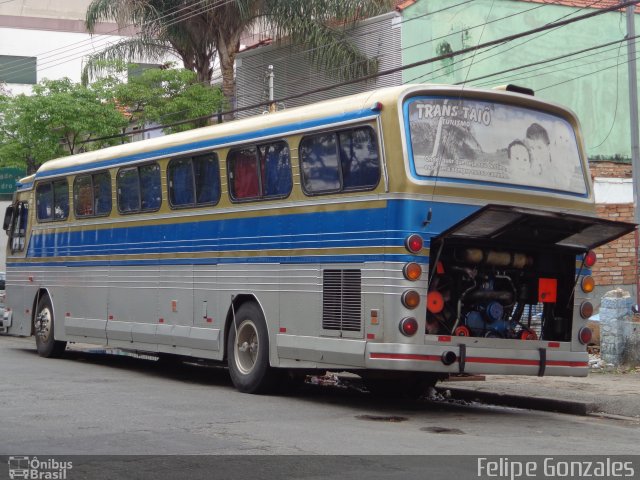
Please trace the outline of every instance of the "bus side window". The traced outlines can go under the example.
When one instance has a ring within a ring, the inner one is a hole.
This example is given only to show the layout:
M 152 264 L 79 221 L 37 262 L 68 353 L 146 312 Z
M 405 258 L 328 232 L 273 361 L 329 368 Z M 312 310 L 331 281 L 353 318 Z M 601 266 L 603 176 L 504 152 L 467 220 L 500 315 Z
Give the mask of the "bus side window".
M 380 176 L 380 163 L 378 153 L 377 144 L 373 128 L 365 127 L 339 133 L 339 137 L 341 160 L 341 165 L 343 184 L 343 191 L 373 188 L 378 184 Z
M 76 217 L 110 215 L 112 205 L 111 194 L 111 180 L 109 172 L 101 172 L 96 174 L 79 176 L 74 180 L 74 208 Z
M 135 212 L 140 210 L 140 186 L 138 176 L 138 171 L 137 167 L 121 169 L 118 173 L 117 178 L 118 204 L 118 208 L 121 213 L 128 213 Z
M 54 196 L 54 206 L 53 211 L 55 220 L 64 220 L 68 218 L 69 210 L 69 192 L 67 179 L 53 182 Z
M 208 153 L 196 156 L 171 160 L 167 169 L 167 174 L 169 186 L 169 198 L 171 206 L 178 207 L 199 206 L 216 204 L 220 197 L 220 182 L 218 156 L 214 153 Z
M 196 205 L 214 204 L 218 202 L 220 197 L 220 187 L 219 164 L 218 158 L 215 152 L 203 155 L 196 156 L 192 158 L 193 165 L 194 179 L 196 195 Z
M 304 137 L 299 145 L 303 187 L 306 193 L 326 193 L 339 191 L 341 186 L 338 164 L 337 137 L 335 133 L 325 133 L 321 134 Z
M 263 197 L 279 197 L 288 196 L 292 188 L 292 178 L 290 156 L 288 145 L 284 142 L 277 142 L 272 144 L 262 145 L 259 148 L 261 166 Z
M 95 215 L 110 215 L 112 208 L 111 176 L 109 172 L 102 172 L 93 175 L 94 205 Z
M 233 199 L 241 200 L 255 198 L 259 197 L 259 183 L 256 147 L 249 147 L 238 150 L 231 151 L 228 156 L 228 166 L 230 181 L 230 192 Z
M 161 191 L 160 168 L 158 164 L 151 164 L 149 165 L 144 165 L 139 167 L 139 171 L 141 199 L 141 210 L 144 211 L 156 210 L 160 208 L 162 199 Z
M 94 211 L 93 202 L 93 193 L 92 180 L 90 175 L 84 175 L 76 178 L 74 182 L 74 210 L 77 217 L 93 215 Z
M 375 188 L 379 182 L 381 169 L 375 133 L 371 127 L 360 127 L 333 133 L 325 133 L 308 136 L 303 138 L 299 146 L 303 190 L 308 194 L 333 193 L 343 191 L 368 190 Z
M 194 204 L 195 195 L 194 194 L 194 185 L 192 163 L 191 158 L 172 159 L 167 168 L 169 187 L 169 199 L 172 206 L 189 206 Z
M 36 189 L 36 201 L 37 217 L 39 221 L 50 221 L 53 217 L 53 189 L 51 183 L 44 183 L 38 185 Z

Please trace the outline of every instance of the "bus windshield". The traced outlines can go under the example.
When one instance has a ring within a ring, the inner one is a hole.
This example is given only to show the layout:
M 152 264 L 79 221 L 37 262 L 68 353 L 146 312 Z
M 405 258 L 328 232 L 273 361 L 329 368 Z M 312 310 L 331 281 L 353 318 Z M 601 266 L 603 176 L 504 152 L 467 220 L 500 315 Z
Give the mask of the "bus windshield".
M 476 100 L 436 97 L 414 97 L 405 102 L 404 108 L 409 134 L 409 150 L 412 162 L 412 172 L 419 178 L 446 178 L 462 181 L 477 181 L 524 186 L 556 190 L 582 195 L 586 194 L 586 186 L 574 129 L 568 121 L 552 114 L 516 106 Z

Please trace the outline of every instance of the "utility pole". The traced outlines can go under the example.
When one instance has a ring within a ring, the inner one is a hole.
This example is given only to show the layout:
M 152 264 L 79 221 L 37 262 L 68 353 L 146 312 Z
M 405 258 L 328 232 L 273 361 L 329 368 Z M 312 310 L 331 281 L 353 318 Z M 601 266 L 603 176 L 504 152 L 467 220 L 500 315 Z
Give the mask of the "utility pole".
M 636 59 L 635 32 L 635 4 L 626 6 L 627 42 L 628 67 L 629 102 L 630 108 L 630 122 L 632 165 L 632 170 L 634 209 L 634 222 L 640 225 L 640 207 L 639 203 L 640 195 L 640 137 L 638 121 L 638 103 L 637 82 Z M 634 255 L 636 271 L 636 301 L 640 304 L 640 291 L 639 240 L 639 232 L 635 231 L 635 255 Z
M 276 111 L 276 105 L 274 101 L 274 71 L 273 65 L 268 65 L 268 77 L 269 99 L 269 112 L 272 113 Z

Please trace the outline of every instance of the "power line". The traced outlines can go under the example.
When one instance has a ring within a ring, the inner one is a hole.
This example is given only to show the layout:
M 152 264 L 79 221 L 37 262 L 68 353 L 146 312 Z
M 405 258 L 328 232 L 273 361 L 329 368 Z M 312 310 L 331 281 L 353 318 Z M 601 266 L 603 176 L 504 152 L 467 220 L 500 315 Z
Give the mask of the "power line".
M 274 100 L 278 103 L 306 96 L 331 90 L 339 87 L 361 82 L 400 71 L 431 63 L 461 55 L 480 49 L 521 38 L 537 33 L 592 18 L 631 5 L 639 4 L 640 0 L 633 0 L 602 9 L 573 18 L 551 23 L 546 25 L 493 40 L 445 54 L 440 55 L 406 65 L 390 69 L 333 85 L 323 87 Z M 212 119 L 213 117 L 208 115 L 170 124 L 160 125 L 135 132 L 140 133 L 193 122 Z M 219 115 L 225 115 L 267 106 L 271 102 L 267 101 L 219 113 Z M 105 140 L 127 136 L 134 133 L 116 135 L 98 138 L 90 141 Z M 556 85 L 551 85 L 545 88 L 548 88 Z
M 554 29 L 550 29 L 535 37 L 524 41 L 516 45 L 513 45 L 506 49 L 495 53 L 492 55 L 482 58 L 477 61 L 478 64 L 514 49 L 539 38 L 547 34 Z M 429 75 L 442 70 L 446 68 L 443 67 L 428 73 L 420 75 L 404 83 L 412 83 Z M 578 12 L 594 6 L 603 0 L 596 0 L 591 3 L 580 8 Z M 573 15 L 577 12 L 574 11 L 560 17 L 553 22 L 548 23 L 547 25 L 556 22 Z M 500 44 L 493 46 L 480 54 L 483 55 L 499 47 L 501 45 Z M 467 59 L 463 58 L 450 65 L 452 66 L 456 64 L 463 64 Z M 454 73 L 466 67 L 461 65 L 460 68 L 455 69 L 450 73 Z M 440 78 L 445 75 L 441 75 L 436 77 L 433 77 L 429 80 Z M 557 6 L 557 4 L 551 3 L 546 4 L 547 5 L 552 5 Z
M 46 62 L 40 63 L 37 70 L 40 72 L 84 57 L 96 48 L 93 44 L 94 38 L 93 37 L 75 43 L 79 45 L 62 53 L 79 49 L 85 49 L 77 54 L 68 55 L 66 57 L 52 59 Z M 235 0 L 220 0 L 216 3 L 200 7 L 198 11 L 186 13 L 165 25 L 165 27 L 169 27 L 194 17 L 214 10 L 223 7 Z M 166 13 L 156 19 L 146 22 L 146 26 L 163 18 L 172 16 L 178 13 L 191 8 L 198 4 L 207 0 L 198 0 L 196 4 L 192 4 L 174 11 Z M 124 28 L 136 26 L 135 24 L 130 24 L 124 27 L 112 30 L 106 34 L 100 34 L 103 38 L 98 41 L 106 41 L 107 45 L 104 45 L 103 51 L 110 46 L 108 44 L 113 38 L 107 36 L 108 33 L 118 32 Z M 26 69 L 25 62 L 20 60 L 15 60 L 16 63 L 22 63 L 22 65 L 18 65 L 12 70 L 6 70 L 12 73 L 17 73 Z M 37 58 L 41 59 L 53 57 L 57 57 L 62 54 L 56 54 Z M 54 52 L 67 47 L 61 47 L 49 52 Z M 53 64 L 43 68 L 42 65 Z M 73 43 L 67 46 L 74 45 Z
M 636 36 L 631 39 L 621 39 L 590 47 L 547 59 L 526 64 L 485 75 L 477 77 L 467 80 L 467 82 L 474 82 L 499 75 L 531 67 L 549 63 L 576 55 L 589 52 L 624 42 L 628 40 L 632 40 L 637 38 L 640 36 Z M 575 58 L 569 61 L 577 60 Z M 456 85 L 461 83 L 459 81 Z
M 48 58 L 51 56 L 56 56 L 59 54 L 53 55 L 48 55 L 50 53 L 65 49 L 74 45 L 84 44 L 86 43 L 91 44 L 94 40 L 93 34 L 91 38 L 71 43 L 58 48 L 36 54 L 36 58 Z M 127 28 L 136 26 L 132 23 L 109 31 L 103 34 L 97 35 L 95 37 L 106 37 L 113 33 L 118 32 Z M 191 6 L 187 6 L 173 12 L 169 11 L 164 15 L 158 18 L 160 19 L 183 10 Z M 8 62 L 7 65 L 14 63 L 23 63 L 19 60 L 17 60 L 12 62 Z M 207 0 L 197 0 L 198 4 Z M 99 40 L 109 40 L 112 38 L 110 37 Z M 75 50 L 81 47 L 76 47 L 70 50 Z M 88 45 L 89 47 L 93 47 L 93 45 Z

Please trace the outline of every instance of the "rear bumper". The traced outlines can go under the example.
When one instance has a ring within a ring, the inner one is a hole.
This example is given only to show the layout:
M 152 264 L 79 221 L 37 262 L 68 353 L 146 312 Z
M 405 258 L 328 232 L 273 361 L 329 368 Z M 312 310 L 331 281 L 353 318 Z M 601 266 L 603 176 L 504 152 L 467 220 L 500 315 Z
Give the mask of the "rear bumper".
M 465 344 L 449 345 L 414 345 L 391 343 L 367 343 L 365 355 L 365 368 L 391 370 L 419 371 L 445 373 L 453 373 L 552 376 L 588 376 L 588 354 L 584 352 L 576 352 L 547 348 L 542 345 L 538 348 L 516 349 L 474 346 Z M 443 361 L 443 354 L 453 351 L 456 360 L 448 366 Z

